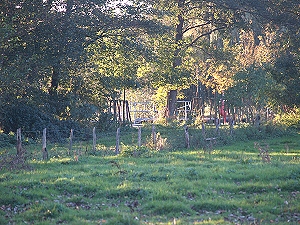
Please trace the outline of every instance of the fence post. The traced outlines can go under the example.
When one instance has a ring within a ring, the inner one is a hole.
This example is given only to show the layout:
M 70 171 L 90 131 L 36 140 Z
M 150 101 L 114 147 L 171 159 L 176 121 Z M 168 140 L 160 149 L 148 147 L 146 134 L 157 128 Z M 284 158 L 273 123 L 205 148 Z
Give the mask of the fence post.
M 73 129 L 71 129 L 70 132 L 70 139 L 69 137 L 70 141 L 68 154 L 69 156 L 72 150 L 73 140 Z
M 141 132 L 141 126 L 138 126 L 138 147 L 141 147 L 141 135 L 142 137 Z
M 216 135 L 219 135 L 220 122 L 219 118 L 217 118 L 215 119 L 216 131 Z
M 190 148 L 190 139 L 188 130 L 188 126 L 186 125 L 184 126 L 185 136 L 185 146 L 186 148 Z
M 93 129 L 93 151 L 95 154 L 96 148 L 96 137 L 95 126 Z
M 119 154 L 120 152 L 120 145 L 119 147 L 120 143 L 120 128 L 121 127 L 117 128 L 116 137 L 116 145 L 115 154 Z
M 234 122 L 233 118 L 230 118 L 230 133 L 231 137 L 233 134 L 234 126 Z
M 156 139 L 157 141 L 156 133 L 156 129 L 154 123 L 152 126 L 152 137 L 154 148 L 156 148 Z
M 43 131 L 42 146 L 42 156 L 43 160 L 48 160 L 48 152 L 46 146 L 46 129 L 45 127 Z
M 17 155 L 20 156 L 21 156 L 23 152 L 22 147 L 21 132 L 21 128 L 20 128 L 18 129 L 17 130 Z
M 202 125 L 202 135 L 204 141 L 206 138 L 205 125 L 203 121 L 201 125 Z

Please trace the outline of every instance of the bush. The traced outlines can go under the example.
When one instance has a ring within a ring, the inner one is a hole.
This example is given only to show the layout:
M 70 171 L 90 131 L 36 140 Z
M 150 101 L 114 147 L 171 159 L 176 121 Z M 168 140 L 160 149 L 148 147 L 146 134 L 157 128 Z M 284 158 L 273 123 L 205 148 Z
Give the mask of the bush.
M 5 147 L 10 147 L 16 144 L 16 139 L 13 133 L 8 134 L 2 133 L 0 133 L 0 148 Z
M 0 115 L 0 124 L 4 134 L 1 134 L 0 143 L 11 143 L 11 137 L 6 135 L 12 132 L 16 132 L 17 128 L 21 128 L 23 137 L 35 140 L 37 139 L 41 139 L 42 135 L 42 130 L 47 127 L 47 139 L 52 141 L 59 142 L 67 138 L 69 134 L 70 129 L 79 130 L 83 131 L 82 125 L 78 122 L 70 120 L 60 120 L 53 115 L 42 111 L 37 107 L 23 102 L 18 102 L 15 104 L 7 105 Z
M 288 111 L 281 113 L 277 114 L 274 120 L 274 123 L 278 125 L 282 125 L 291 128 L 295 128 L 298 130 L 300 130 L 300 108 L 295 107 L 293 108 L 288 110 Z

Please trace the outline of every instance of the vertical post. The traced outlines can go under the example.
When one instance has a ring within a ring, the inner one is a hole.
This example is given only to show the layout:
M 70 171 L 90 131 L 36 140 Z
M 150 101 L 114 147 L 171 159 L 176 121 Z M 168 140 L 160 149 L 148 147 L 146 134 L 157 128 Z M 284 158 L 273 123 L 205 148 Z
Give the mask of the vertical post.
M 156 148 L 156 139 L 157 141 L 156 133 L 156 129 L 154 123 L 152 126 L 152 137 L 154 148 Z
M 116 137 L 116 146 L 115 153 L 118 154 L 120 153 L 120 128 L 121 127 L 117 128 Z
M 188 104 L 185 100 L 184 105 L 184 109 L 185 121 L 187 121 L 187 104 Z
M 126 103 L 125 105 L 126 99 L 126 90 L 124 85 L 123 101 L 123 105 L 122 109 L 123 113 L 123 123 L 127 122 L 126 121 Z
M 43 160 L 48 160 L 48 152 L 46 146 L 46 128 L 44 128 L 43 131 L 42 146 L 42 156 Z
M 122 123 L 121 114 L 121 102 L 119 101 L 117 101 L 117 105 L 118 117 L 119 123 Z
M 188 126 L 186 125 L 184 126 L 185 136 L 185 146 L 186 148 L 190 148 L 190 139 L 188 130 Z
M 230 135 L 233 135 L 233 131 L 234 127 L 233 129 L 234 121 L 234 120 L 231 116 L 229 121 L 230 125 Z
M 95 126 L 93 129 L 93 151 L 95 154 L 96 148 L 96 137 Z
M 21 128 L 17 129 L 17 155 L 20 156 L 22 155 L 22 147 L 21 132 Z
M 138 126 L 138 147 L 141 147 L 141 135 L 142 137 L 141 132 L 141 126 Z
M 126 99 L 126 104 L 127 118 L 128 122 L 130 122 L 131 124 L 132 120 L 131 117 L 129 104 L 127 100 Z
M 116 100 L 113 100 L 113 112 L 114 122 L 118 121 L 117 120 L 117 105 Z
M 206 138 L 205 125 L 203 121 L 202 123 L 202 134 L 204 141 Z
M 70 139 L 69 137 L 70 141 L 68 154 L 69 156 L 72 150 L 73 140 L 73 129 L 71 129 L 70 134 Z
M 220 121 L 219 118 L 216 118 L 215 124 L 216 126 L 216 134 L 219 134 Z

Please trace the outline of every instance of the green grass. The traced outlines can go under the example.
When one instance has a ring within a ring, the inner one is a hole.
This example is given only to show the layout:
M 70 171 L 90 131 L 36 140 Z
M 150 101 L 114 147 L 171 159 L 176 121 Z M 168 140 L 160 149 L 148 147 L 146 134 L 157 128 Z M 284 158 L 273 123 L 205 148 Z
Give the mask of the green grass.
M 175 224 L 206 224 L 298 224 L 300 219 L 300 135 L 262 140 L 257 141 L 263 148 L 268 149 L 271 157 L 271 163 L 264 162 L 260 156 L 258 149 L 254 148 L 254 141 L 237 142 L 233 145 L 223 146 L 217 146 L 209 153 L 195 147 L 190 149 L 178 148 L 157 151 L 144 147 L 139 148 L 135 147 L 135 138 L 131 135 L 123 139 L 123 153 L 117 156 L 113 154 L 113 138 L 103 137 L 95 154 L 82 153 L 76 162 L 72 156 L 67 156 L 67 147 L 58 145 L 48 145 L 50 157 L 48 161 L 41 161 L 41 147 L 37 145 L 25 146 L 29 154 L 27 161 L 28 165 L 10 170 L 6 168 L 0 169 L 0 224 L 135 224 Z M 1 160 L 9 153 L 15 153 L 15 148 L 1 149 Z M 79 144 L 74 144 L 74 149 L 79 148 Z

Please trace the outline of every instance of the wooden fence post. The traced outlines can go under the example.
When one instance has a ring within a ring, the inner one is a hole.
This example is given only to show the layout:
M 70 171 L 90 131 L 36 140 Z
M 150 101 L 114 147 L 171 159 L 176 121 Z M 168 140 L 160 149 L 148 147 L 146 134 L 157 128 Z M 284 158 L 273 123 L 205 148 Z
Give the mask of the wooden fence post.
M 206 138 L 205 125 L 203 121 L 201 125 L 202 125 L 202 135 L 204 141 Z
M 156 134 L 156 129 L 154 123 L 152 126 L 152 138 L 154 147 L 156 150 L 156 143 L 157 139 Z
M 93 151 L 95 154 L 96 150 L 96 137 L 95 126 L 93 129 Z
M 138 126 L 138 147 L 141 147 L 141 135 L 142 137 L 141 132 L 141 126 Z
M 233 135 L 234 125 L 234 119 L 232 118 L 230 118 L 230 123 L 229 121 L 230 125 L 230 135 Z
M 121 127 L 117 128 L 116 137 L 116 145 L 115 154 L 119 154 L 120 152 L 120 128 Z
M 72 150 L 73 140 L 73 129 L 71 129 L 70 132 L 70 136 L 69 140 L 70 138 L 69 149 L 68 154 L 69 156 Z
M 185 136 L 185 146 L 186 148 L 190 148 L 190 139 L 188 130 L 188 126 L 186 125 L 184 126 Z
M 216 118 L 215 120 L 216 130 L 216 134 L 219 135 L 220 122 L 219 118 Z
M 43 160 L 48 160 L 48 152 L 46 146 L 46 129 L 45 127 L 43 131 L 42 146 L 42 156 Z
M 17 129 L 17 155 L 20 156 L 23 154 L 22 144 L 21 133 L 21 128 Z

